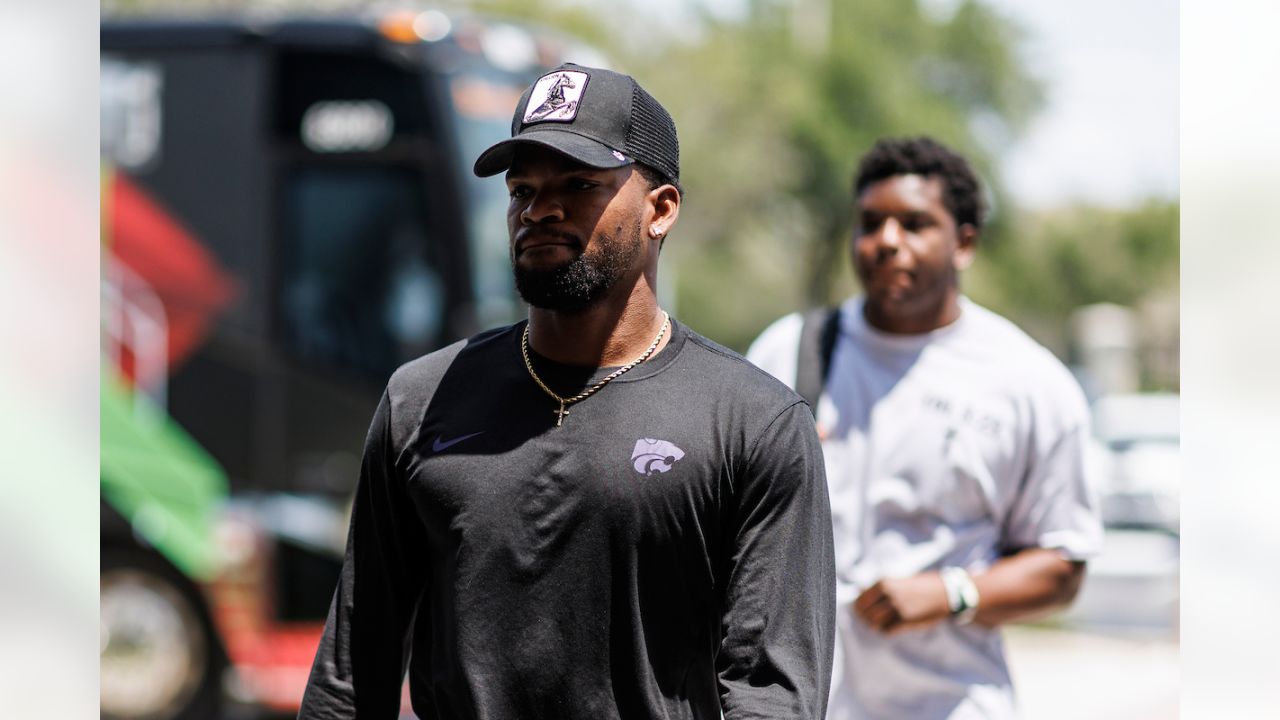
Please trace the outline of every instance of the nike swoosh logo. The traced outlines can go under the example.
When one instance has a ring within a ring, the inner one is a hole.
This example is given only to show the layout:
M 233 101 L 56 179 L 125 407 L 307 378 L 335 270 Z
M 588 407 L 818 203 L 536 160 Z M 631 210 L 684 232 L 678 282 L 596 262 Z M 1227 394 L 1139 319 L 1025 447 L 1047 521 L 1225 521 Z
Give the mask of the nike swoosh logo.
M 432 445 L 433 452 L 440 452 L 456 444 L 484 433 L 480 431 L 448 440 L 443 440 L 441 436 L 437 436 Z

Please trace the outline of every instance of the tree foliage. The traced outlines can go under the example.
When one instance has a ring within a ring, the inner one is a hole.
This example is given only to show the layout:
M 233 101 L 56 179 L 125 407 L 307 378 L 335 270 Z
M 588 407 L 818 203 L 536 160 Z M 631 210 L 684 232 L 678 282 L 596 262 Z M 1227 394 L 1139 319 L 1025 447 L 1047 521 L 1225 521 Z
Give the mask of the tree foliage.
M 996 151 L 1018 133 L 1040 104 L 1041 86 L 1022 69 L 1017 56 L 1018 29 L 980 3 L 963 1 L 947 19 L 927 15 L 914 3 L 897 0 L 830 0 L 823 19 L 805 15 L 806 4 L 755 3 L 745 20 L 709 22 L 699 40 L 649 58 L 633 58 L 634 71 L 671 109 L 682 134 L 682 166 L 689 195 L 673 250 L 678 255 L 680 312 L 692 325 L 741 350 L 763 326 L 785 311 L 834 300 L 852 290 L 847 255 L 851 213 L 851 177 L 858 157 L 880 137 L 929 134 L 968 155 L 984 175 L 999 206 L 1003 193 L 993 170 Z M 995 247 L 1007 224 L 999 217 L 987 233 Z
M 1136 208 L 1120 209 L 1076 206 L 1020 215 L 1017 224 L 1017 236 L 989 258 L 982 257 L 964 278 L 969 293 L 1026 328 L 1061 355 L 1070 348 L 1066 318 L 1072 310 L 1091 303 L 1113 303 L 1141 310 L 1153 303 L 1176 303 L 1179 279 L 1179 206 L 1176 201 L 1152 200 Z M 1163 331 L 1158 328 L 1144 328 L 1148 332 Z

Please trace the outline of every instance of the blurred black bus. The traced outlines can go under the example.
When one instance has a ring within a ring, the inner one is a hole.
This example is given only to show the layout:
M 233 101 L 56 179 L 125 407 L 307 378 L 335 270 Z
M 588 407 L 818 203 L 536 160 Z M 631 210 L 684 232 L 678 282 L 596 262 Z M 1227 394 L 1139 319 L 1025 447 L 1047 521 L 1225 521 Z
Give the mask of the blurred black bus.
M 340 563 L 349 501 L 369 420 L 388 375 L 401 363 L 489 326 L 514 321 L 522 311 L 510 279 L 503 183 L 474 179 L 469 166 L 484 147 L 508 135 L 511 115 L 524 86 L 563 60 L 604 64 L 590 49 L 548 31 L 428 11 L 353 18 L 105 21 L 101 29 L 101 106 L 103 177 L 102 711 L 104 717 L 219 717 L 227 702 L 288 712 L 296 709 Z

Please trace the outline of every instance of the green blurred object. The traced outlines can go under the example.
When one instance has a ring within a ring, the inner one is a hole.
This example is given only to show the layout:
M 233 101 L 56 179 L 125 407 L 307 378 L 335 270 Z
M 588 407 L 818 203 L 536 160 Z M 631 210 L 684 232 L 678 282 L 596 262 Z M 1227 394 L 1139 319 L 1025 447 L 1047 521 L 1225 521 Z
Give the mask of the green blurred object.
M 101 385 L 101 490 L 103 498 L 128 520 L 136 532 L 190 578 L 208 581 L 218 566 L 212 538 L 214 513 L 227 495 L 228 481 L 219 464 L 162 410 L 151 405 L 144 395 L 131 392 L 113 369 L 104 362 Z

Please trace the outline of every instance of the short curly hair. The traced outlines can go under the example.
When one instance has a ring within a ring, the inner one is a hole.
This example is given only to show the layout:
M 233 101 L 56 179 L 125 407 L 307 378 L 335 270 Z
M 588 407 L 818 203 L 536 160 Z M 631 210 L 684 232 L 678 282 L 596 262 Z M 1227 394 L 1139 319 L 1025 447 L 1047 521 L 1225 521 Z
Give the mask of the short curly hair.
M 633 167 L 645 180 L 651 190 L 655 189 L 665 184 L 672 184 L 677 190 L 683 200 L 684 190 L 680 185 L 655 168 L 642 162 L 637 161 L 633 163 Z
M 943 185 L 943 202 L 958 224 L 968 224 L 981 229 L 986 210 L 980 184 L 970 164 L 965 158 L 928 136 L 909 138 L 887 138 L 878 140 L 868 153 L 860 160 L 854 183 L 854 196 L 859 196 L 869 185 L 894 176 L 911 174 L 939 178 Z

